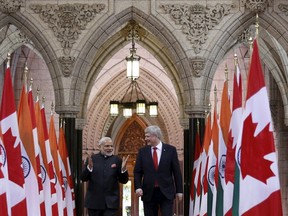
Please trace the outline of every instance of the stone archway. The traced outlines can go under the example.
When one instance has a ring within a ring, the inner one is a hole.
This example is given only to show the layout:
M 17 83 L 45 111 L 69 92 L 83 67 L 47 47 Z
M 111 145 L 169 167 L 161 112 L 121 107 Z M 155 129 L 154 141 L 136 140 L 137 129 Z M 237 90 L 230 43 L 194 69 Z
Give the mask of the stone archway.
M 127 119 L 120 129 L 118 133 L 114 142 L 115 144 L 115 153 L 121 157 L 129 155 L 130 156 L 127 165 L 127 169 L 129 173 L 130 182 L 128 192 L 129 190 L 130 194 L 126 194 L 126 198 L 132 203 L 124 206 L 123 202 L 121 203 L 122 209 L 129 211 L 130 215 L 137 216 L 139 215 L 139 198 L 135 196 L 134 189 L 134 184 L 133 180 L 134 178 L 133 171 L 138 151 L 141 147 L 145 146 L 144 134 L 144 130 L 147 125 L 142 118 L 134 114 L 130 119 Z M 122 186 L 121 195 L 124 199 L 123 193 L 125 193 Z

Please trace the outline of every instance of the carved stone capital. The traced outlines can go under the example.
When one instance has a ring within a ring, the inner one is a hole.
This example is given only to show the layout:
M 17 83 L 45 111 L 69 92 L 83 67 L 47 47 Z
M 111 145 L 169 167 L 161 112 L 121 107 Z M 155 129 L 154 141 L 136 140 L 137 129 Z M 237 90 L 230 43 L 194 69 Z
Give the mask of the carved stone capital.
M 58 60 L 60 63 L 63 75 L 66 77 L 69 77 L 71 75 L 73 67 L 74 67 L 75 61 L 75 57 L 69 56 L 65 57 L 67 56 L 61 56 L 63 57 L 59 57 Z
M 23 6 L 24 5 L 23 0 L 0 0 L 0 10 L 1 12 L 6 14 L 13 13 L 14 13 L 20 10 L 21 6 Z
M 69 105 L 60 106 L 56 105 L 55 108 L 56 113 L 58 113 L 59 114 L 61 118 L 76 118 L 77 113 L 79 113 L 79 106 L 75 106 Z
M 205 118 L 210 111 L 211 107 L 210 106 L 192 105 L 186 105 L 184 109 L 186 114 L 189 115 L 189 118 Z
M 203 72 L 205 65 L 205 59 L 201 57 L 198 57 L 194 58 L 190 58 L 190 63 L 194 76 L 199 77 L 203 74 Z
M 269 4 L 269 0 L 241 0 L 242 5 L 246 7 L 245 8 L 249 10 L 257 13 L 262 12 L 264 12 L 267 8 Z
M 187 35 L 187 38 L 190 42 L 196 54 L 200 53 L 203 44 L 206 42 L 207 38 L 208 31 L 212 29 L 221 22 L 224 16 L 230 14 L 230 10 L 235 7 L 233 4 L 227 5 L 229 4 L 217 4 L 214 6 L 205 6 L 198 4 L 193 5 L 169 4 L 163 4 L 159 6 L 167 13 L 170 14 L 171 19 L 178 25 L 182 25 L 182 32 Z
M 64 50 L 64 55 L 69 55 L 71 50 L 72 46 L 79 37 L 82 30 L 86 29 L 87 23 L 91 21 L 96 15 L 96 14 L 101 12 L 105 8 L 105 4 L 91 4 L 93 5 L 85 4 L 73 4 L 65 4 L 61 5 L 53 4 L 42 5 L 38 4 L 33 4 L 29 6 L 35 13 L 39 14 L 40 18 L 46 23 L 48 23 L 48 27 L 53 30 L 54 34 L 57 38 L 57 39 L 61 44 L 61 46 Z

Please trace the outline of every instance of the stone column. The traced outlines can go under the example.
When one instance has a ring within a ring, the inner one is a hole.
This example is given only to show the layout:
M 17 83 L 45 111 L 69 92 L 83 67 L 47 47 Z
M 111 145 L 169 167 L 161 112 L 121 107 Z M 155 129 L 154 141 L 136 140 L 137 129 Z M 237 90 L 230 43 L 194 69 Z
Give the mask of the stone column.
M 82 216 L 84 208 L 83 205 L 83 186 L 81 181 L 80 180 L 80 176 L 82 169 L 82 131 L 84 126 L 84 122 L 86 122 L 82 119 L 76 119 L 75 117 L 61 113 L 61 118 L 62 118 L 65 125 L 64 129 L 67 148 L 69 156 L 70 163 L 72 176 L 73 176 L 74 184 L 75 201 L 76 211 L 76 215 Z
M 190 185 L 189 178 L 190 180 L 189 174 L 190 164 L 189 166 L 190 156 L 189 154 L 190 150 L 190 143 L 189 138 L 190 140 L 189 131 L 189 120 L 188 118 L 186 119 L 181 119 L 180 122 L 183 128 L 184 144 L 184 179 L 183 177 L 184 183 L 184 215 L 189 215 L 189 209 L 190 195 L 189 190 L 190 192 Z
M 203 139 L 204 135 L 205 125 L 205 119 L 208 108 L 209 107 L 200 106 L 202 107 L 193 106 L 188 109 L 186 107 L 185 111 L 189 116 L 189 121 L 188 119 L 189 124 L 185 126 L 184 131 L 184 216 L 188 216 L 189 215 L 190 195 L 191 187 L 193 187 L 193 184 L 191 184 L 191 180 L 192 172 L 194 164 L 193 165 L 194 160 L 195 148 L 196 135 L 199 129 L 200 143 L 202 144 Z

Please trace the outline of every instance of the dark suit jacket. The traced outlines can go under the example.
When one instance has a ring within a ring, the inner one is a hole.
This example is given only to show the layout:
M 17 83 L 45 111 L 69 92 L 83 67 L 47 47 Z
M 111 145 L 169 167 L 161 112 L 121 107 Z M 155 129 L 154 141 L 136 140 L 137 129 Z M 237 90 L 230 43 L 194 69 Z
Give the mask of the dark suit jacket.
M 177 153 L 175 147 L 171 145 L 163 143 L 161 156 L 158 167 L 157 172 L 154 167 L 151 150 L 151 146 L 146 146 L 140 149 L 137 156 L 136 163 L 134 169 L 134 187 L 136 191 L 140 187 L 143 191 L 142 201 L 150 201 L 152 197 L 155 179 L 157 179 L 159 187 L 162 192 L 166 197 L 166 198 L 171 200 L 175 198 L 175 193 L 183 193 L 183 187 L 182 176 L 181 172 Z
M 99 153 L 92 156 L 93 166 L 93 170 L 91 173 L 87 168 L 88 160 L 85 164 L 81 176 L 81 181 L 89 181 L 85 199 L 85 207 L 91 209 L 105 209 L 105 203 L 108 208 L 117 209 L 119 208 L 119 182 L 124 184 L 128 182 L 129 177 L 127 171 L 121 174 L 121 169 L 122 161 L 119 157 L 114 155 L 109 157 L 105 157 L 100 153 Z

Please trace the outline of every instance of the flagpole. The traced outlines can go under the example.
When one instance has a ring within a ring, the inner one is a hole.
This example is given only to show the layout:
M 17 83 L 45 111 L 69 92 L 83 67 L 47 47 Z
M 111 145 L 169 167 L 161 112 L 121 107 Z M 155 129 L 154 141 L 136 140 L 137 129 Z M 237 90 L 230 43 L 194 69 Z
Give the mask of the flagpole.
M 10 66 L 11 54 L 9 52 L 7 55 L 7 61 L 6 68 L 10 68 Z
M 259 40 L 258 41 L 259 37 L 259 16 L 257 12 L 256 17 L 256 22 L 255 26 L 256 30 L 255 35 L 256 33 L 255 37 L 258 42 Z
M 214 110 L 215 108 L 214 112 L 216 113 L 217 116 L 217 88 L 215 84 L 214 91 Z
M 27 76 L 28 72 L 27 62 L 25 63 L 24 74 L 23 82 L 25 83 L 23 83 L 25 90 L 26 93 L 28 91 L 27 86 L 28 88 L 27 83 L 27 79 L 28 81 Z

